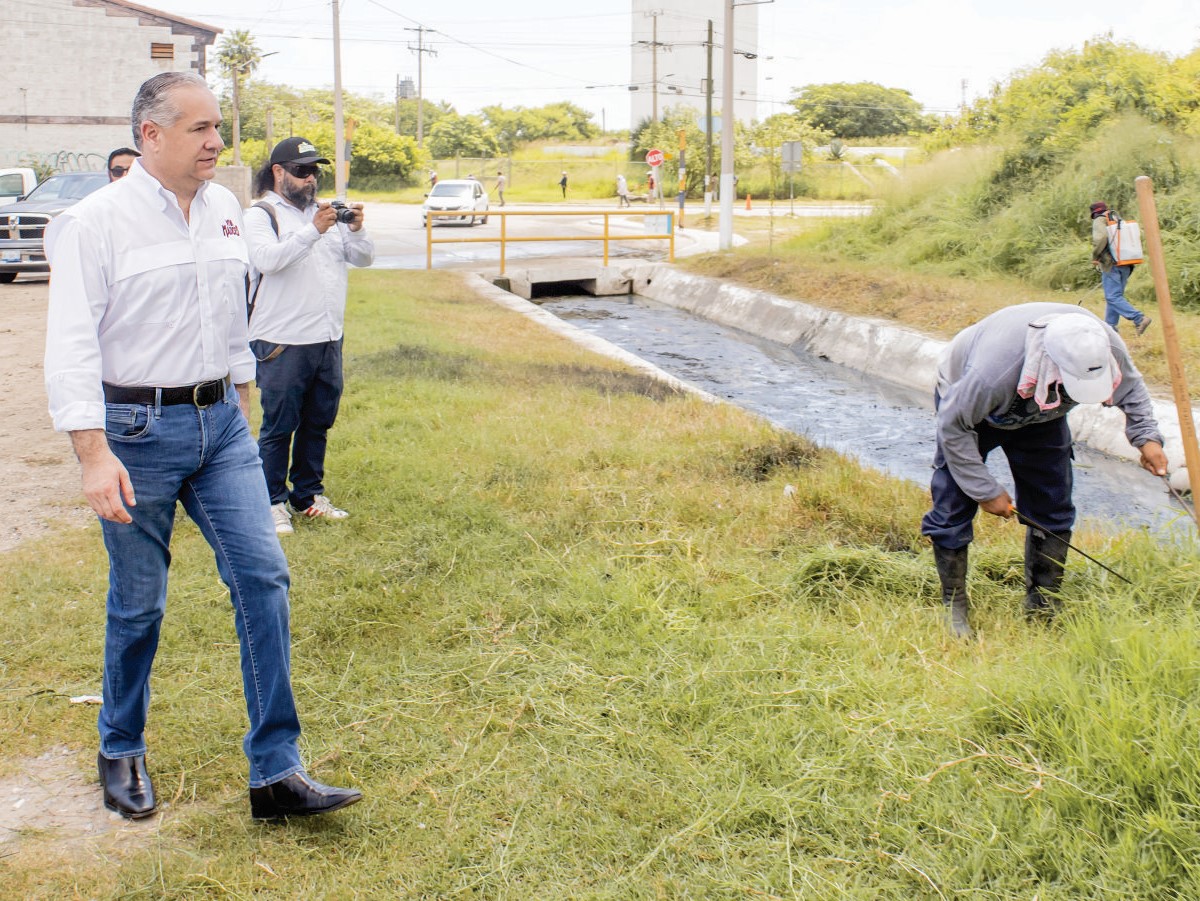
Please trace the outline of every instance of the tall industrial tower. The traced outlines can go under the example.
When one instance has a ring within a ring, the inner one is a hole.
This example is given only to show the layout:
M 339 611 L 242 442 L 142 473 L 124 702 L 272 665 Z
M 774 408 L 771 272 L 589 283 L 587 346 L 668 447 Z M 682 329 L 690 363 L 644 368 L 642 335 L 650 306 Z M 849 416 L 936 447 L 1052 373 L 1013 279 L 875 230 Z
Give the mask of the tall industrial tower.
M 723 97 L 722 62 L 725 40 L 723 33 L 725 0 L 632 0 L 632 40 L 630 89 L 631 123 L 635 128 L 643 121 L 662 117 L 667 109 L 683 105 L 696 109 L 703 128 L 709 52 L 707 45 L 710 20 L 713 34 L 713 98 L 714 117 L 719 117 Z M 737 6 L 735 18 L 734 65 L 735 118 L 746 123 L 759 117 L 757 97 L 758 6 Z

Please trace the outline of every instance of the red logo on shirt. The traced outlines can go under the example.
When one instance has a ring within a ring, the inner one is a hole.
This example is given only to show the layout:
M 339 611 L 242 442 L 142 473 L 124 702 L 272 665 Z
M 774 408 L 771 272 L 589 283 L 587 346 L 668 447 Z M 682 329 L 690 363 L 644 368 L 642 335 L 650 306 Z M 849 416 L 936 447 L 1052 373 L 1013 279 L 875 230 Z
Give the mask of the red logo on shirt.
M 241 236 L 238 228 L 231 219 L 227 219 L 222 228 L 223 235 L 227 237 L 232 236 Z

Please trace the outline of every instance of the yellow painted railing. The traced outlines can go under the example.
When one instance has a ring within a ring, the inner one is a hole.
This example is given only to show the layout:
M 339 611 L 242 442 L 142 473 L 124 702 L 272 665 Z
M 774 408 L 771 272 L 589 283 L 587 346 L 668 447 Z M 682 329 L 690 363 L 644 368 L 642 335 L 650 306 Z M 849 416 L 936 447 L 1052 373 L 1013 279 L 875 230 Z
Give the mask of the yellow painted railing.
M 603 264 L 608 266 L 610 242 L 619 242 L 643 240 L 665 240 L 669 241 L 668 260 L 674 262 L 675 244 L 674 212 L 661 210 L 632 212 L 627 210 L 617 211 L 583 210 L 574 211 L 552 210 L 498 210 L 492 209 L 483 214 L 460 211 L 426 211 L 427 269 L 433 269 L 433 244 L 485 243 L 500 243 L 500 273 L 504 275 L 507 245 L 511 243 L 569 241 L 578 242 L 603 241 Z M 592 218 L 602 215 L 604 222 L 602 235 L 594 237 L 584 235 L 530 235 L 508 236 L 506 219 L 511 216 L 568 216 Z M 500 216 L 500 233 L 498 237 L 433 237 L 433 217 L 452 219 L 478 218 Z M 667 217 L 667 232 L 642 234 L 622 233 L 613 234 L 610 230 L 610 217 L 651 217 Z

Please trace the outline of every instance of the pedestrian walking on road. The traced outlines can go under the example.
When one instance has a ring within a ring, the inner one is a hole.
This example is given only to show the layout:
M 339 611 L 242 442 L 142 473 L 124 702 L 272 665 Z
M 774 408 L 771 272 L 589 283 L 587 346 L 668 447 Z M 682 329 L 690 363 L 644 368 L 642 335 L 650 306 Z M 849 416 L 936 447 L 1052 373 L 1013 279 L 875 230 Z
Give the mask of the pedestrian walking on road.
M 568 179 L 567 172 L 563 171 L 558 183 L 562 192 L 562 197 L 565 201 L 567 195 Z
M 506 178 L 501 170 L 497 174 L 496 189 L 499 201 L 499 204 L 502 208 L 505 204 L 505 199 L 504 194 L 506 186 Z
M 618 174 L 616 180 L 616 190 L 620 207 L 627 207 L 631 206 L 628 195 L 628 187 L 626 178 L 624 174 Z

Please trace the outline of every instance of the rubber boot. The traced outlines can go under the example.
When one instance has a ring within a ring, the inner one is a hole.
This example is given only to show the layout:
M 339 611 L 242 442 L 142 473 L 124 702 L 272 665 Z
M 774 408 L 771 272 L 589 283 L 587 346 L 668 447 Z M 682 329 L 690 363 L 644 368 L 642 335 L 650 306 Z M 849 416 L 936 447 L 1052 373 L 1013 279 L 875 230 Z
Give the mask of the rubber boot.
M 949 629 L 956 638 L 969 639 L 974 635 L 968 620 L 969 602 L 966 587 L 966 579 L 968 567 L 968 545 L 957 549 L 950 549 L 933 544 L 934 557 L 942 589 L 942 600 L 947 609 L 946 620 Z
M 1061 609 L 1061 602 L 1058 595 L 1062 583 L 1069 542 L 1072 536 L 1072 531 L 1050 533 L 1031 527 L 1027 529 L 1025 548 L 1025 580 L 1026 594 L 1023 605 L 1027 617 L 1032 618 L 1052 619 Z

